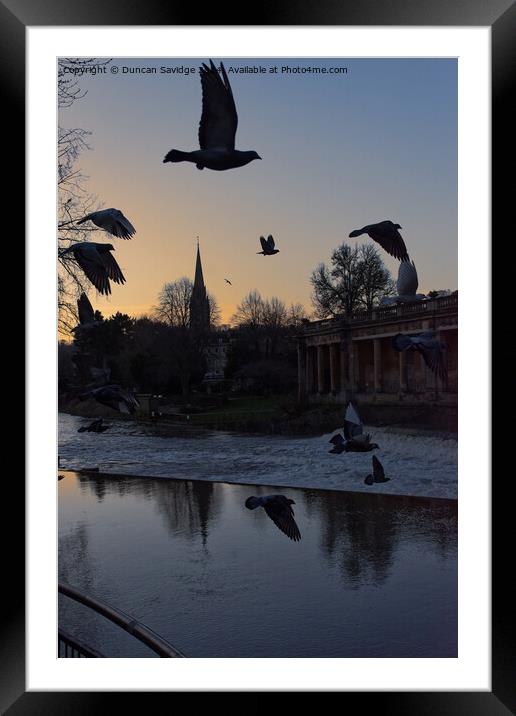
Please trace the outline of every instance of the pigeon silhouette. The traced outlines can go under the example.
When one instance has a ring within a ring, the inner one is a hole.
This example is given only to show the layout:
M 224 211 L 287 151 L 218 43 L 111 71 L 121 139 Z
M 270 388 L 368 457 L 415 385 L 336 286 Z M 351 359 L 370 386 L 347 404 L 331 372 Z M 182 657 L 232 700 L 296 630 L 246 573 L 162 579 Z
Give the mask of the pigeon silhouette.
M 402 227 L 398 224 L 394 224 L 391 220 L 387 220 L 378 223 L 365 226 L 363 228 L 352 231 L 348 237 L 357 237 L 363 234 L 367 234 L 372 239 L 376 242 L 388 253 L 398 259 L 407 262 L 409 258 L 405 244 L 398 230 Z
M 80 400 L 84 400 L 88 398 L 93 398 L 98 402 L 122 413 L 129 414 L 134 414 L 136 410 L 140 405 L 137 399 L 130 393 L 122 388 L 118 385 L 108 385 L 93 389 L 84 392 L 79 395 Z
M 425 363 L 432 372 L 444 381 L 447 381 L 447 370 L 445 352 L 447 344 L 438 340 L 434 332 L 430 331 L 417 335 L 411 336 L 400 334 L 395 335 L 392 340 L 392 344 L 395 350 L 400 352 L 409 350 L 419 352 L 422 356 Z
M 232 285 L 232 283 L 229 279 L 225 278 L 224 281 L 230 285 Z
M 78 311 L 79 323 L 72 331 L 76 332 L 79 330 L 88 329 L 93 326 L 97 326 L 101 323 L 95 319 L 95 313 L 92 305 L 87 295 L 83 291 L 77 301 L 77 307 Z
M 302 538 L 298 527 L 294 519 L 294 513 L 291 505 L 295 504 L 294 501 L 280 494 L 274 494 L 259 497 L 251 496 L 245 502 L 245 506 L 252 511 L 258 507 L 263 507 L 268 516 L 280 530 L 292 540 L 297 542 Z
M 385 477 L 384 469 L 377 457 L 373 455 L 372 458 L 373 474 L 367 475 L 364 481 L 366 485 L 371 485 L 374 483 L 382 483 L 386 482 L 390 480 L 390 478 Z
M 87 432 L 102 433 L 109 429 L 112 426 L 103 424 L 103 420 L 104 419 L 100 418 L 95 420 L 89 425 L 80 427 L 77 432 L 81 433 L 83 432 Z
M 338 433 L 331 438 L 329 442 L 333 444 L 333 448 L 328 452 L 336 454 L 340 454 L 343 452 L 367 452 L 380 447 L 377 444 L 370 441 L 370 434 L 363 434 L 363 425 L 356 409 L 350 401 L 347 407 L 345 415 L 343 434 Z
M 275 249 L 275 242 L 271 234 L 266 240 L 263 236 L 260 236 L 260 242 L 262 247 L 262 251 L 256 253 L 266 256 L 277 254 L 280 251 L 277 249 Z
M 134 227 L 119 209 L 112 208 L 91 212 L 76 222 L 78 225 L 90 221 L 110 234 L 116 237 L 128 240 L 136 233 Z
M 218 171 L 226 170 L 243 166 L 256 159 L 262 159 L 255 151 L 240 151 L 235 149 L 235 138 L 238 122 L 238 117 L 231 87 L 223 63 L 220 66 L 221 75 L 210 59 L 210 67 L 203 63 L 200 69 L 202 96 L 202 111 L 198 134 L 200 149 L 189 152 L 173 149 L 168 152 L 163 161 L 168 162 L 193 162 L 199 170 L 206 168 Z
M 101 294 L 107 295 L 111 293 L 110 279 L 119 284 L 125 283 L 125 278 L 118 264 L 110 252 L 115 250 L 111 244 L 101 244 L 93 242 L 80 242 L 72 245 L 60 253 L 60 257 L 64 257 L 69 253 L 73 254 L 75 260 L 85 274 L 88 279 Z
M 406 260 L 402 260 L 399 265 L 397 284 L 397 296 L 393 297 L 383 297 L 380 301 L 380 305 L 387 305 L 417 301 L 427 298 L 424 294 L 417 294 L 418 282 L 417 270 L 413 261 Z

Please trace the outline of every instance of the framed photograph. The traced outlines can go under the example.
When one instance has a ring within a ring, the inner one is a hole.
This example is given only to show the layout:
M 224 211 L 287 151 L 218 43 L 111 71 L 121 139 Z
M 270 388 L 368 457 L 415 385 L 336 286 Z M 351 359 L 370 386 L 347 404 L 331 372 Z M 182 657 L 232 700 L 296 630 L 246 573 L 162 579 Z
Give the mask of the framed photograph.
M 286 6 L 248 26 L 213 20 L 202 27 L 159 6 L 103 7 L 58 4 L 37 8 L 13 2 L 1 6 L 4 53 L 3 80 L 15 137 L 26 113 L 28 446 L 25 497 L 13 495 L 25 515 L 26 592 L 18 553 L 3 644 L 2 707 L 9 713 L 101 712 L 108 692 L 338 691 L 397 713 L 509 713 L 516 705 L 512 675 L 515 658 L 501 595 L 491 592 L 491 572 L 503 571 L 494 556 L 510 534 L 503 518 L 491 524 L 491 507 L 504 510 L 490 480 L 490 291 L 491 243 L 491 223 L 509 190 L 493 170 L 493 206 L 490 202 L 491 157 L 505 157 L 515 10 L 507 1 L 467 12 L 456 3 L 339 9 Z M 499 303 L 510 282 L 500 279 Z

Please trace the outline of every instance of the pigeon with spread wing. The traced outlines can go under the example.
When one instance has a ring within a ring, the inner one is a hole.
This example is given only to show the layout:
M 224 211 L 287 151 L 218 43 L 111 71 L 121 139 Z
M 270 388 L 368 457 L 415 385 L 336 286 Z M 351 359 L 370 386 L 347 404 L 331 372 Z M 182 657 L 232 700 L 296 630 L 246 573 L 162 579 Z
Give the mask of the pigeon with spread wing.
M 85 274 L 88 279 L 101 294 L 107 295 L 111 293 L 110 279 L 116 283 L 121 284 L 125 283 L 125 278 L 118 264 L 110 252 L 115 250 L 111 244 L 103 244 L 92 242 L 78 242 L 60 252 L 60 258 L 66 258 L 69 253 L 73 254 L 74 259 Z
M 275 248 L 275 242 L 273 236 L 269 235 L 266 240 L 263 236 L 260 236 L 260 242 L 262 247 L 262 251 L 256 253 L 266 256 L 270 256 L 278 253 L 280 251 Z
M 134 227 L 131 223 L 120 210 L 113 208 L 109 208 L 89 213 L 76 222 L 80 224 L 90 221 L 113 236 L 127 240 L 131 238 L 136 232 Z
M 391 220 L 386 220 L 378 223 L 364 226 L 363 228 L 352 231 L 349 236 L 353 238 L 361 235 L 366 234 L 381 246 L 389 254 L 402 261 L 408 261 L 409 258 L 405 244 L 398 230 L 402 228 L 399 224 L 394 224 Z
M 447 347 L 446 343 L 438 340 L 435 333 L 432 330 L 418 335 L 410 335 L 398 334 L 393 337 L 392 342 L 393 347 L 399 352 L 408 351 L 416 351 L 421 354 L 425 363 L 432 372 L 446 382 L 447 378 L 447 373 L 446 356 L 445 351 Z
M 336 454 L 340 454 L 343 452 L 367 452 L 380 447 L 375 443 L 372 443 L 370 434 L 364 434 L 363 429 L 363 425 L 356 409 L 351 402 L 349 403 L 346 410 L 343 431 L 344 435 L 338 433 L 331 438 L 329 442 L 333 443 L 333 448 L 328 452 Z
M 226 71 L 221 61 L 220 68 L 220 74 L 211 59 L 209 66 L 203 63 L 200 69 L 200 73 L 202 93 L 202 111 L 198 134 L 200 149 L 188 152 L 172 149 L 166 155 L 163 162 L 193 162 L 200 171 L 205 168 L 220 171 L 241 167 L 260 157 L 255 150 L 245 151 L 235 150 L 235 138 L 238 122 L 238 117 L 232 91 Z
M 298 527 L 294 519 L 294 513 L 291 505 L 296 503 L 282 494 L 276 494 L 258 497 L 254 496 L 247 498 L 245 505 L 248 509 L 253 510 L 259 507 L 263 507 L 268 516 L 280 530 L 292 540 L 297 542 L 302 538 Z

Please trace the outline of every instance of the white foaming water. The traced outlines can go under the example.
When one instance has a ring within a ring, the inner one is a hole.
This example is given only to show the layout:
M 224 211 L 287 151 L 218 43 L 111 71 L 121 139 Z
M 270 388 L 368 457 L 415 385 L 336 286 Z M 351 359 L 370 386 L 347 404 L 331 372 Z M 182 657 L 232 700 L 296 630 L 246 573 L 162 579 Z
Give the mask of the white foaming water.
M 107 420 L 112 427 L 104 434 L 78 433 L 78 428 L 92 420 L 59 413 L 59 452 L 61 469 L 76 469 L 98 467 L 101 472 L 193 480 L 197 479 L 217 481 L 370 492 L 457 499 L 457 440 L 388 428 L 368 428 L 372 438 L 381 448 L 370 453 L 356 453 L 330 454 L 329 434 L 319 437 L 292 438 L 283 436 L 249 435 L 209 431 L 198 431 L 175 437 L 159 437 L 148 433 L 150 428 L 137 423 Z M 382 462 L 389 482 L 368 486 L 363 483 L 366 475 L 372 471 L 371 458 L 373 454 Z

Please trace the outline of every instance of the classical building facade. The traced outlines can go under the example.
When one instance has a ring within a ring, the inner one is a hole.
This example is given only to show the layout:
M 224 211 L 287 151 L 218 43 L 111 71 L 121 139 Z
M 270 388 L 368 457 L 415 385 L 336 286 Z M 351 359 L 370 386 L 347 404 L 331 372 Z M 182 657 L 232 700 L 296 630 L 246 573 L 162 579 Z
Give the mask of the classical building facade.
M 423 301 L 377 308 L 373 310 L 356 313 L 348 320 L 334 319 L 311 322 L 306 325 L 298 337 L 298 383 L 300 400 L 312 402 L 346 402 L 351 399 L 364 403 L 405 404 L 435 402 L 457 405 L 457 356 L 458 294 Z M 427 368 L 421 355 L 415 351 L 397 352 L 392 346 L 392 337 L 398 333 L 412 335 L 432 330 L 437 337 L 447 345 L 445 355 L 448 371 L 446 385 Z

